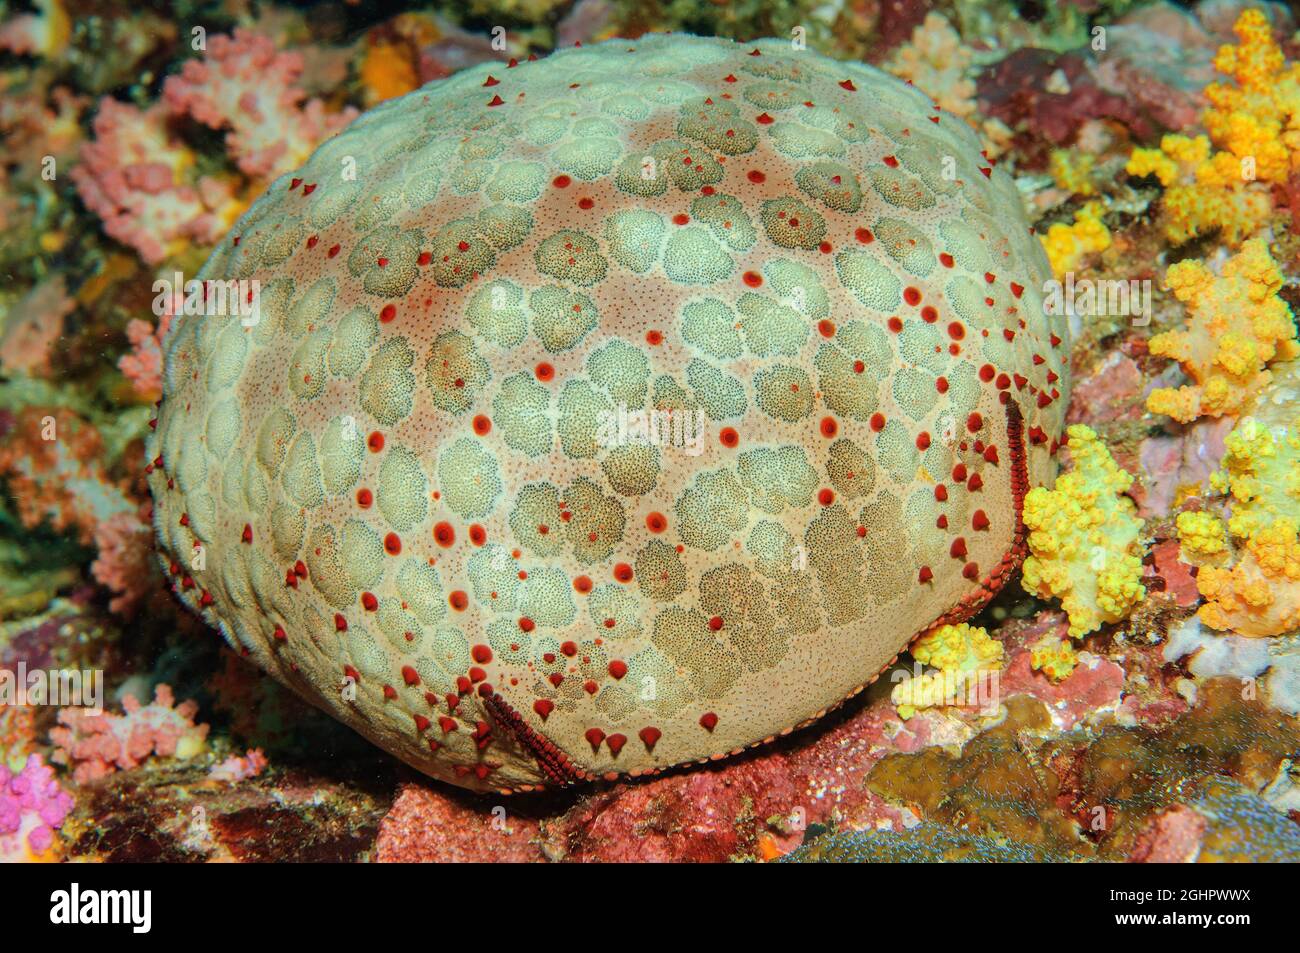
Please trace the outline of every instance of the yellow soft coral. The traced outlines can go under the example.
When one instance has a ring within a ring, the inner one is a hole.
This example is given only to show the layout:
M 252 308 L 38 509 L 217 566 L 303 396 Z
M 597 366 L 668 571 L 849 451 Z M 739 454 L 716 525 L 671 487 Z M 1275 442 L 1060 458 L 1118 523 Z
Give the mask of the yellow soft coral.
M 1182 557 L 1185 562 L 1196 565 L 1221 559 L 1229 552 L 1225 529 L 1221 520 L 1212 514 L 1203 511 L 1179 513 L 1176 522 Z
M 970 700 L 971 695 L 980 691 L 979 674 L 1002 668 L 1003 645 L 990 637 L 985 629 L 964 623 L 941 625 L 922 635 L 911 647 L 911 653 L 918 663 L 934 666 L 940 671 L 906 679 L 893 688 L 891 698 L 902 718 L 909 719 L 918 709 L 947 704 L 958 704 Z
M 1035 486 L 1024 498 L 1024 522 L 1030 531 L 1028 542 L 1031 554 L 1025 560 L 1022 578 L 1024 589 L 1040 598 L 1059 598 L 1069 618 L 1069 634 L 1077 639 L 1107 622 L 1121 621 L 1143 597 L 1140 534 L 1143 526 L 1133 502 L 1124 495 L 1132 484 L 1132 476 L 1117 466 L 1105 445 L 1087 425 L 1073 425 L 1068 430 L 1073 469 L 1059 478 L 1053 490 Z
M 1130 175 L 1139 176 L 1155 175 L 1162 185 L 1169 186 L 1179 181 L 1194 177 L 1197 169 L 1209 159 L 1212 149 L 1209 139 L 1203 135 L 1189 137 L 1176 134 L 1167 134 L 1162 139 L 1159 149 L 1136 148 L 1131 155 L 1125 169 Z
M 1300 352 L 1289 306 L 1278 295 L 1284 279 L 1263 241 L 1256 239 L 1243 244 L 1241 252 L 1224 263 L 1222 277 L 1217 277 L 1202 263 L 1189 260 L 1170 266 L 1165 283 L 1188 308 L 1186 328 L 1158 334 L 1150 340 L 1150 353 L 1178 360 L 1194 383 L 1177 388 L 1157 388 L 1148 396 L 1147 409 L 1185 423 L 1204 415 L 1215 416 L 1237 412 L 1271 379 L 1265 364 L 1275 359 L 1288 359 Z
M 1076 195 L 1087 196 L 1095 194 L 1096 188 L 1092 180 L 1096 162 L 1094 155 L 1074 149 L 1058 149 L 1051 152 L 1049 159 L 1049 170 L 1057 186 Z
M 1078 656 L 1071 641 L 1048 636 L 1031 646 L 1030 664 L 1032 669 L 1042 671 L 1053 681 L 1060 681 L 1069 676 L 1078 664 Z
M 1003 648 L 1001 643 L 989 637 L 985 629 L 965 623 L 941 625 L 921 636 L 911 647 L 911 653 L 915 659 L 923 664 L 931 665 L 943 671 L 973 671 L 983 668 L 999 666 L 1002 658 Z
M 1167 236 L 1177 244 L 1218 228 L 1228 244 L 1236 245 L 1262 227 L 1273 212 L 1273 200 L 1268 186 L 1285 184 L 1294 171 L 1300 170 L 1300 64 L 1287 64 L 1263 13 L 1249 8 L 1240 15 L 1233 29 L 1241 43 L 1220 48 L 1214 66 L 1231 81 L 1209 85 L 1204 91 L 1210 106 L 1201 117 L 1209 137 L 1164 136 L 1159 150 L 1136 149 L 1126 168 L 1131 175 L 1156 175 L 1166 188 L 1162 216 Z
M 1126 172 L 1134 177 L 1156 176 L 1163 186 L 1170 186 L 1178 180 L 1180 170 L 1176 161 L 1165 152 L 1161 149 L 1138 148 L 1133 151 L 1125 167 Z M 1166 141 L 1171 137 L 1165 136 Z
M 1173 186 L 1164 196 L 1164 222 L 1167 236 L 1171 242 L 1178 244 L 1218 229 L 1223 240 L 1233 247 L 1254 233 L 1268 221 L 1272 211 L 1271 196 L 1266 191 L 1241 187 L 1219 188 L 1197 182 L 1192 184 Z
M 1216 490 L 1231 495 L 1233 512 L 1228 526 L 1234 537 L 1245 538 L 1284 518 L 1300 525 L 1300 414 L 1290 426 L 1271 428 L 1250 417 L 1243 418 L 1225 440 L 1225 451 L 1220 472 L 1212 475 L 1211 482 Z
M 1290 403 L 1261 407 L 1261 419 L 1244 417 L 1226 439 L 1222 470 L 1211 477 L 1212 486 L 1230 497 L 1232 514 L 1227 527 L 1233 538 L 1246 540 L 1235 565 L 1228 569 L 1202 568 L 1196 580 L 1202 595 L 1208 600 L 1199 613 L 1203 622 L 1217 629 L 1228 629 L 1251 637 L 1283 634 L 1300 625 L 1300 540 L 1296 539 L 1300 518 L 1300 415 Z
M 1085 256 L 1103 251 L 1111 246 L 1111 234 L 1101 219 L 1101 206 L 1097 203 L 1088 203 L 1078 211 L 1072 224 L 1057 223 L 1050 226 L 1046 235 L 1040 236 L 1054 273 L 1059 278 L 1063 278 L 1068 272 L 1075 271 Z

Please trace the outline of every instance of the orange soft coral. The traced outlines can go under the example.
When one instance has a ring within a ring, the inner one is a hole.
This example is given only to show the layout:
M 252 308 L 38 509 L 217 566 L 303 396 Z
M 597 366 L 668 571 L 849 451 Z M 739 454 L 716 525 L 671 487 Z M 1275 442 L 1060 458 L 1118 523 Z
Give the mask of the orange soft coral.
M 1201 417 L 1236 413 L 1270 381 L 1266 365 L 1275 359 L 1287 359 L 1299 353 L 1290 307 L 1278 295 L 1284 278 L 1261 239 L 1245 243 L 1240 253 L 1224 263 L 1222 277 L 1216 276 L 1202 262 L 1184 261 L 1169 267 L 1166 280 L 1169 287 L 1188 308 L 1186 327 L 1156 335 L 1150 341 L 1150 353 L 1179 361 L 1193 383 L 1177 388 L 1158 388 L 1149 395 L 1147 405 L 1150 412 L 1165 414 L 1184 424 Z
M 1215 67 L 1234 82 L 1210 84 L 1204 92 L 1211 105 L 1202 118 L 1211 137 L 1223 151 L 1212 158 L 1211 164 L 1222 171 L 1223 177 L 1240 179 L 1242 162 L 1248 160 L 1254 167 L 1255 178 L 1268 183 L 1283 184 L 1294 171 L 1300 170 L 1300 64 L 1288 64 L 1272 33 L 1272 28 L 1261 10 L 1247 9 L 1240 15 L 1233 29 L 1241 43 L 1222 46 L 1215 59 Z
M 1279 635 L 1300 627 L 1300 544 L 1297 540 L 1297 526 L 1289 521 L 1284 520 L 1260 530 L 1248 540 L 1241 558 L 1230 570 L 1203 566 L 1198 576 L 1198 588 L 1208 601 L 1199 611 L 1200 619 L 1213 628 L 1255 637 Z
M 1131 175 L 1156 175 L 1167 188 L 1161 217 L 1168 238 L 1176 244 L 1215 230 L 1232 246 L 1249 237 L 1267 222 L 1274 209 L 1271 187 L 1284 185 L 1300 167 L 1300 64 L 1287 63 L 1271 32 L 1269 22 L 1259 10 L 1249 9 L 1242 13 L 1233 27 L 1240 44 L 1221 47 L 1214 65 L 1228 80 L 1207 86 L 1204 94 L 1211 105 L 1201 117 L 1208 135 L 1191 138 L 1174 135 L 1164 137 L 1159 149 L 1135 149 L 1126 168 Z

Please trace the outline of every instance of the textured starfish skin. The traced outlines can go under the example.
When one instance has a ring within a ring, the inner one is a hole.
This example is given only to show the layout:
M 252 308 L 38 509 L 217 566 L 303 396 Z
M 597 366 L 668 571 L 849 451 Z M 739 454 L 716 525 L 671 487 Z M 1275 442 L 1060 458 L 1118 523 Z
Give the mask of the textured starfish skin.
M 766 40 L 750 46 L 675 35 L 568 50 L 536 62 L 478 67 L 370 111 L 267 191 L 224 241 L 199 277 L 262 283 L 258 322 L 179 315 L 166 342 L 166 372 L 150 477 L 163 560 L 180 596 L 272 675 L 421 771 L 470 788 L 509 791 L 649 772 L 730 755 L 810 723 L 865 687 L 924 629 L 973 616 L 1017 569 L 1024 552 L 1023 498 L 1030 484 L 1051 483 L 1068 386 L 1065 331 L 1041 309 L 1047 263 L 1009 178 L 985 159 L 969 129 L 887 75 Z M 635 439 L 638 412 L 675 426 L 666 442 Z

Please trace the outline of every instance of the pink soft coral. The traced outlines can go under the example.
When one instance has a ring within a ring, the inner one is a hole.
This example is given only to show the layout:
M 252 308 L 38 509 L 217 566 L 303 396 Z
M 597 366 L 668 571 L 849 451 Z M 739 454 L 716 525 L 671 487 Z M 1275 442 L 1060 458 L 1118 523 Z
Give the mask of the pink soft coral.
M 358 114 L 353 108 L 328 116 L 319 98 L 304 103 L 307 94 L 294 84 L 303 71 L 303 57 L 295 52 L 279 52 L 270 39 L 239 28 L 230 36 L 212 37 L 205 59 L 188 61 L 179 75 L 167 78 L 162 97 L 175 114 L 187 114 L 211 128 L 230 130 L 225 141 L 240 170 L 250 177 L 265 178 L 293 169 L 303 162 L 320 141 L 344 127 Z
M 172 320 L 172 314 L 164 314 L 156 327 L 148 322 L 140 319 L 133 319 L 128 322 L 126 330 L 132 349 L 121 357 L 118 364 L 120 370 L 131 382 L 137 394 L 150 401 L 157 401 L 162 395 L 162 356 L 161 343 Z
M 57 859 L 55 834 L 73 807 L 73 798 L 60 787 L 51 768 L 36 754 L 30 754 L 22 771 L 16 774 L 0 761 L 0 863 Z
M 63 332 L 65 318 L 75 309 L 75 302 L 68 296 L 65 282 L 62 276 L 56 275 L 39 283 L 12 307 L 7 327 L 0 330 L 0 369 L 34 375 L 43 375 L 49 372 L 52 349 Z
M 171 687 L 161 684 L 156 687 L 153 704 L 143 706 L 131 695 L 123 699 L 124 714 L 95 713 L 85 709 L 63 708 L 57 713 L 60 726 L 51 730 L 51 740 L 58 746 L 53 758 L 55 763 L 72 766 L 74 779 L 79 783 L 85 783 L 105 776 L 118 769 L 134 768 L 153 755 L 186 759 L 202 750 L 209 729 L 206 724 L 197 725 L 192 721 L 198 706 L 193 700 L 175 705 Z
M 73 532 L 83 544 L 92 544 L 97 526 L 121 512 L 134 512 L 139 504 L 129 495 L 127 486 L 110 475 L 104 439 L 93 424 L 67 409 L 27 406 L 10 416 L 8 426 L 0 427 L 0 476 L 4 481 L 21 524 L 31 529 L 46 522 L 59 532 Z
M 209 777 L 214 780 L 233 782 L 237 782 L 256 777 L 262 773 L 269 763 L 261 748 L 249 749 L 244 756 L 232 755 L 219 764 L 213 766 L 209 772 Z
M 110 611 L 129 616 L 149 593 L 154 580 L 155 564 L 153 557 L 153 528 L 145 513 L 125 511 L 115 514 L 96 526 L 94 536 L 99 555 L 91 566 L 92 573 L 97 581 L 115 593 L 109 603 Z
M 197 185 L 186 184 L 186 173 L 194 162 L 191 152 L 173 139 L 167 127 L 166 107 L 160 103 L 144 111 L 105 97 L 93 122 L 94 140 L 83 146 L 81 161 L 70 174 L 84 203 L 103 220 L 107 235 L 135 249 L 148 263 L 157 263 L 192 239 L 207 243 L 216 241 L 230 222 L 230 196 L 228 190 L 213 179 L 201 179 Z

